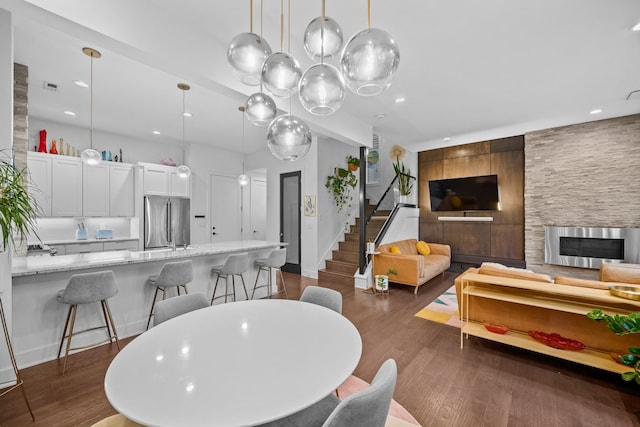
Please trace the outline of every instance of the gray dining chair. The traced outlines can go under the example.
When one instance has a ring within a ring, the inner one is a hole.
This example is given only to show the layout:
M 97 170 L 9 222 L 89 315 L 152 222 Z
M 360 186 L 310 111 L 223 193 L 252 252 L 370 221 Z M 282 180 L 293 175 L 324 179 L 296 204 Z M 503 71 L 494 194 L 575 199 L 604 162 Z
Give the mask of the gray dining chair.
M 186 261 L 170 262 L 165 263 L 158 275 L 149 276 L 147 281 L 150 285 L 155 287 L 155 291 L 147 323 L 146 329 L 150 329 L 149 328 L 156 304 L 158 293 L 162 291 L 163 301 L 166 297 L 167 288 L 175 287 L 179 296 L 180 294 L 180 287 L 184 288 L 185 294 L 188 294 L 187 286 L 193 279 L 193 269 L 191 260 L 184 260 Z
M 211 300 L 211 305 L 215 301 L 213 300 L 224 297 L 224 302 L 227 303 L 227 296 L 232 295 L 234 303 L 236 301 L 235 284 L 235 276 L 240 276 L 247 301 L 249 297 L 245 283 L 243 273 L 249 270 L 250 266 L 248 253 L 241 253 L 239 254 L 234 254 L 229 256 L 223 265 L 218 265 L 211 268 L 211 276 L 217 275 Z M 216 292 L 219 280 L 221 277 L 225 279 L 225 293 L 222 295 L 216 296 Z M 229 276 L 231 276 L 232 282 L 232 292 L 229 292 L 228 286 Z
M 328 288 L 324 288 L 317 286 L 307 286 L 304 290 L 299 300 L 320 305 L 335 311 L 341 314 L 342 312 L 342 296 L 340 292 Z
M 256 289 L 267 287 L 268 292 L 267 293 L 268 297 L 272 297 L 272 279 L 271 270 L 274 269 L 278 271 L 281 279 L 282 289 L 278 288 L 276 278 L 276 294 L 284 292 L 286 299 L 288 297 L 281 268 L 286 262 L 286 248 L 282 248 L 271 251 L 267 258 L 261 259 L 257 259 L 254 263 L 258 266 L 258 270 L 251 297 L 253 299 Z M 267 272 L 267 280 L 265 284 L 258 286 L 258 280 L 262 271 Z
M 191 294 L 181 295 L 157 302 L 155 309 L 154 322 L 154 326 L 156 326 L 163 322 L 185 313 L 204 308 L 209 307 L 209 303 L 205 295 L 201 293 L 193 293 Z
M 342 400 L 331 394 L 312 406 L 294 414 L 278 420 L 265 424 L 259 427 L 384 427 L 386 422 L 397 378 L 397 365 L 393 359 L 389 359 L 382 364 L 369 387 L 351 395 Z
M 66 373 L 67 362 L 70 351 L 83 349 L 107 342 L 111 343 L 115 337 L 116 346 L 120 349 L 118 338 L 107 300 L 117 294 L 118 290 L 113 271 L 109 270 L 91 273 L 77 274 L 71 276 L 69 281 L 64 289 L 59 291 L 57 295 L 58 302 L 70 305 L 63 331 L 58 353 L 60 359 L 63 344 L 66 337 L 66 347 L 62 375 Z M 104 326 L 94 327 L 78 331 L 74 331 L 77 309 L 79 304 L 90 304 L 88 303 L 100 302 L 104 319 Z M 72 337 L 81 333 L 103 328 L 107 331 L 108 339 L 99 343 L 75 348 L 71 348 Z

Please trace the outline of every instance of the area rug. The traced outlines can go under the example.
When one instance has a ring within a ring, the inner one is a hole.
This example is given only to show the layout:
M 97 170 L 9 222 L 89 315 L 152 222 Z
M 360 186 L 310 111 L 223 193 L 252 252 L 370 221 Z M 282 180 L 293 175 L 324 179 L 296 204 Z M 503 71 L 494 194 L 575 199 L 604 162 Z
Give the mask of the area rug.
M 423 309 L 414 315 L 418 317 L 435 322 L 445 324 L 459 328 L 461 327 L 461 322 L 459 318 L 458 306 L 455 289 L 455 284 Z
M 394 400 L 392 400 L 387 421 L 384 427 L 415 427 L 420 425 L 410 413 L 402 406 Z M 343 399 L 354 393 L 369 387 L 369 383 L 355 376 L 351 375 L 338 389 L 339 397 Z

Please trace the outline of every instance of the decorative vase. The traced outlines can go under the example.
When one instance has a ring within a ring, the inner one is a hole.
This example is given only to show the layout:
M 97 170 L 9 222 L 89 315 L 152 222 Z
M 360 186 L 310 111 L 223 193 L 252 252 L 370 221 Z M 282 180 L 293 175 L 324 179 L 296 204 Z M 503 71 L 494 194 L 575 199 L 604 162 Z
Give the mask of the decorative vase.
M 39 146 L 37 151 L 46 153 L 47 151 L 46 137 L 47 133 L 46 130 L 42 130 L 40 131 L 39 132 Z
M 56 140 L 54 139 L 52 139 L 51 143 L 51 147 L 49 153 L 52 154 L 58 154 L 57 148 L 56 145 Z
M 408 203 L 408 195 L 399 195 L 398 198 L 398 203 Z
M 375 275 L 375 290 L 378 291 L 387 291 L 388 289 L 388 276 L 386 275 Z

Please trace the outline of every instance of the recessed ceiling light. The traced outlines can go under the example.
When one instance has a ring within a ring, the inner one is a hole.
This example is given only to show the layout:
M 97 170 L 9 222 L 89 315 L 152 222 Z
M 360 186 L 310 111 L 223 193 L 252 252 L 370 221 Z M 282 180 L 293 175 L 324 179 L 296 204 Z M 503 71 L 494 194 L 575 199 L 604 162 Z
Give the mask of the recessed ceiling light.
M 78 80 L 77 80 L 73 82 L 76 86 L 83 88 L 88 88 L 89 86 L 86 82 Z
M 155 135 L 160 135 L 161 133 L 161 132 L 157 130 L 153 130 L 152 133 Z
M 192 117 L 192 113 L 188 112 L 186 112 L 186 111 L 182 113 L 184 117 Z
M 593 115 L 601 113 L 604 110 L 600 109 L 597 108 L 592 110 L 588 113 Z
M 381 113 L 379 115 L 378 113 L 375 117 L 378 119 L 382 119 L 386 117 L 386 115 Z
M 76 114 L 76 113 L 72 111 L 67 110 L 63 112 L 65 113 L 64 114 L 71 116 L 75 116 Z
M 632 31 L 640 31 L 640 22 L 638 23 L 634 26 L 632 27 Z
M 444 142 L 449 141 L 452 139 L 450 137 L 446 137 L 442 139 L 444 140 L 442 141 L 446 141 Z
M 395 99 L 395 103 L 402 103 L 406 101 L 406 98 L 402 97 L 398 97 Z

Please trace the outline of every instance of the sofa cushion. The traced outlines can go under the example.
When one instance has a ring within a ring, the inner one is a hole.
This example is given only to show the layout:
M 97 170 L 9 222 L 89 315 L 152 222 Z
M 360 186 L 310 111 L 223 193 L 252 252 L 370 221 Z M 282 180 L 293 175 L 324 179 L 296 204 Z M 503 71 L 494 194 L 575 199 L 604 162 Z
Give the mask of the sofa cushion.
M 553 283 L 553 279 L 549 275 L 537 273 L 527 270 L 516 268 L 508 267 L 501 264 L 493 263 L 483 263 L 479 269 L 478 273 L 488 275 L 518 279 L 536 281 L 540 282 Z
M 631 284 L 640 284 L 640 264 L 616 263 L 607 263 L 603 262 L 600 267 L 600 280 L 607 282 L 617 282 Z
M 428 255 L 432 252 L 431 251 L 427 243 L 423 241 L 418 241 L 416 244 L 416 248 L 419 254 L 422 255 Z
M 612 283 L 603 282 L 603 281 L 583 279 L 569 277 L 563 276 L 556 276 L 554 282 L 556 284 L 582 287 L 598 289 L 607 289 Z

